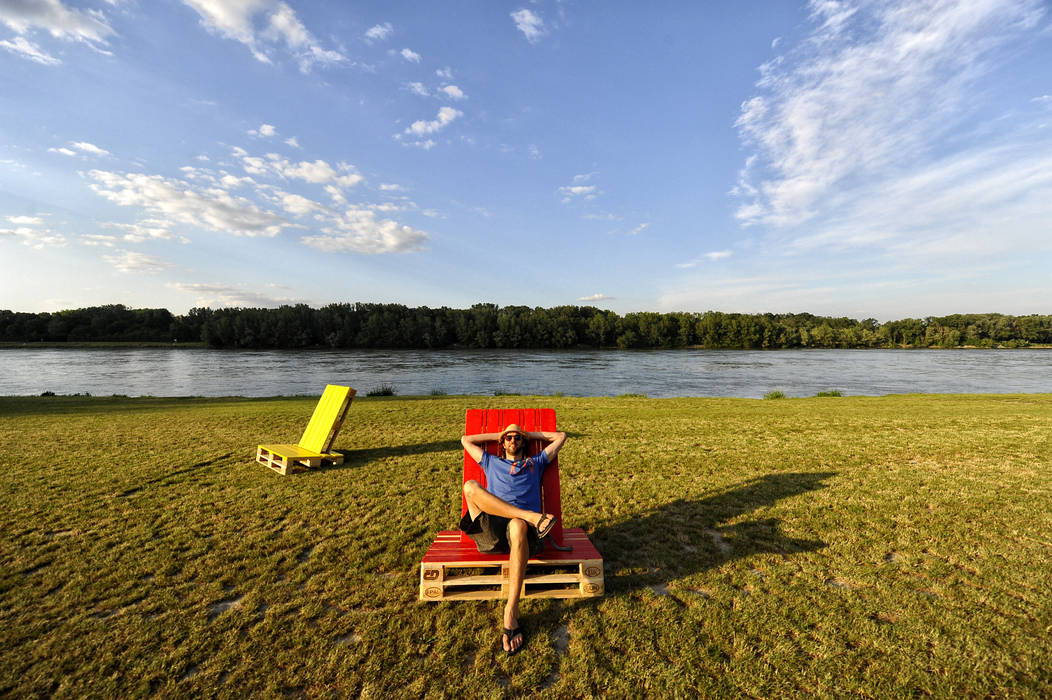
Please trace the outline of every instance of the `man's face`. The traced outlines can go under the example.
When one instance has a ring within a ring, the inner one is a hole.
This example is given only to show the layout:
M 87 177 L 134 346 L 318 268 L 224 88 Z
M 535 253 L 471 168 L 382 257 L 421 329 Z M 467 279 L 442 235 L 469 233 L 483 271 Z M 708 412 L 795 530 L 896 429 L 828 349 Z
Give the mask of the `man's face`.
M 512 432 L 503 436 L 502 442 L 507 455 L 513 457 L 519 457 L 524 450 L 525 442 L 522 435 L 516 432 Z

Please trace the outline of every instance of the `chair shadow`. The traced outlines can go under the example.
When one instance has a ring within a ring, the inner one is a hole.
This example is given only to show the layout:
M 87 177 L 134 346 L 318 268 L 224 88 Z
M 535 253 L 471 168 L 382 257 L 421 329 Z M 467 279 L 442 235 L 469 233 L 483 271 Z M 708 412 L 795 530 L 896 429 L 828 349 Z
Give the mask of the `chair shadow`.
M 728 525 L 723 523 L 786 498 L 825 488 L 823 481 L 835 476 L 836 472 L 815 473 L 777 473 L 755 478 L 717 494 L 698 500 L 674 500 L 640 516 L 611 525 L 598 527 L 591 534 L 592 541 L 603 556 L 606 570 L 605 585 L 607 594 L 622 594 L 648 587 L 663 593 L 662 584 L 720 566 L 730 561 L 762 553 L 791 554 L 818 550 L 826 546 L 825 542 L 789 537 L 780 531 L 781 520 L 773 518 L 748 520 Z
M 365 465 L 372 461 L 387 458 L 441 452 L 458 452 L 463 450 L 461 442 L 457 439 L 414 444 L 399 445 L 386 447 L 351 450 L 340 449 L 334 451 L 344 456 L 344 464 L 327 467 L 327 469 L 340 469 L 360 467 Z

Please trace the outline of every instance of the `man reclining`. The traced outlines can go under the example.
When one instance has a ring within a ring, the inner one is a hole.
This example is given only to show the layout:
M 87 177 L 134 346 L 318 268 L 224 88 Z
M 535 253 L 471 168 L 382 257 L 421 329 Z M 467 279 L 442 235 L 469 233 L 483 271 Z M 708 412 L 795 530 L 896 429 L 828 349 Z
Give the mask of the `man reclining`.
M 490 433 L 463 436 L 461 441 L 466 451 L 481 467 L 486 477 L 487 487 L 483 488 L 477 480 L 470 480 L 464 484 L 463 491 L 468 510 L 461 520 L 460 529 L 472 538 L 481 553 L 509 553 L 508 599 L 503 614 L 502 646 L 505 652 L 514 654 L 523 646 L 524 638 L 518 623 L 518 605 L 528 557 L 538 555 L 543 549 L 543 538 L 551 531 L 557 520 L 554 515 L 543 513 L 541 503 L 541 477 L 546 466 L 555 458 L 567 438 L 564 432 L 524 432 L 515 424 L 510 424 L 500 433 Z M 528 456 L 529 439 L 540 439 L 548 443 L 543 451 L 532 457 Z M 498 440 L 504 456 L 498 457 L 485 451 L 485 443 Z

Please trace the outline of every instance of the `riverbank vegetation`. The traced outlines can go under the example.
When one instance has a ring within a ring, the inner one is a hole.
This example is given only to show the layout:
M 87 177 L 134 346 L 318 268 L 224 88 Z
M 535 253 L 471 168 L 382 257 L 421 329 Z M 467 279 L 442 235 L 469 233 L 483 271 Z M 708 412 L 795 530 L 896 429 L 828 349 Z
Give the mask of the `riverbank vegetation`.
M 622 315 L 592 307 L 566 306 L 550 308 L 477 304 L 468 309 L 437 308 L 355 303 L 330 305 L 317 309 L 302 305 L 267 308 L 194 308 L 180 317 L 164 309 L 134 309 L 113 305 L 49 313 L 0 312 L 0 344 L 33 343 L 39 344 L 109 342 L 199 344 L 217 348 L 520 348 L 551 349 L 594 348 L 647 349 L 692 347 L 714 349 L 1023 347 L 1052 344 L 1052 315 L 961 314 L 884 322 L 817 316 L 811 314 L 669 313 L 638 312 Z
M 1047 697 L 1052 695 L 1052 569 L 1047 565 L 1052 549 L 1052 395 L 914 396 L 763 400 L 437 396 L 355 399 L 335 446 L 347 455 L 343 466 L 282 477 L 252 461 L 256 443 L 295 441 L 311 414 L 316 399 L 0 398 L 0 441 L 4 446 L 4 484 L 0 498 L 0 695 L 16 697 L 238 696 L 441 697 L 639 697 Z M 527 648 L 512 658 L 499 651 L 499 602 L 418 603 L 419 562 L 437 531 L 454 527 L 460 509 L 461 433 L 467 407 L 552 406 L 570 437 L 560 456 L 565 523 L 584 528 L 605 558 L 606 596 L 587 601 L 526 600 L 522 608 Z

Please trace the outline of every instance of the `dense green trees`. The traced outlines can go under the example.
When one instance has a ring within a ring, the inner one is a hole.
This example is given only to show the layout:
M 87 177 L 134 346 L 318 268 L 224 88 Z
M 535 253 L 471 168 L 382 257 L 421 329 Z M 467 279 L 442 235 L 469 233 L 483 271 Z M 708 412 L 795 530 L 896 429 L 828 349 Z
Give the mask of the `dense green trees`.
M 674 313 L 635 312 L 623 316 L 593 307 L 563 306 L 551 308 L 476 304 L 467 309 L 408 307 L 399 304 L 339 303 L 316 309 L 303 305 L 262 308 L 191 309 L 185 316 L 174 316 L 165 309 L 134 309 L 113 305 L 39 314 L 0 311 L 0 342 L 78 342 L 99 341 L 202 342 L 217 348 L 522 348 L 568 349 L 577 347 L 750 349 L 1002 346 L 1012 347 L 1052 343 L 1052 316 L 1033 315 L 1020 317 L 997 314 L 962 314 L 885 322 L 806 314 Z

